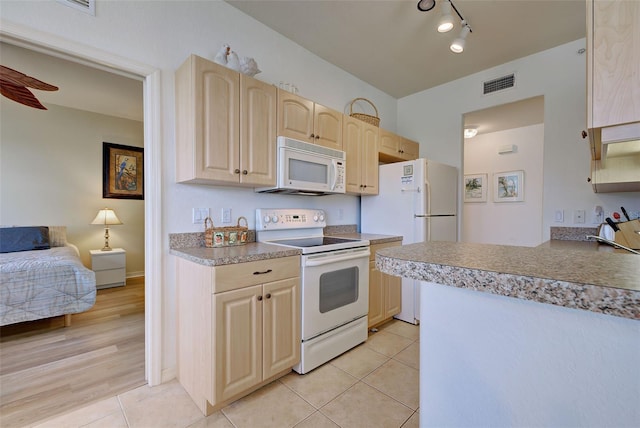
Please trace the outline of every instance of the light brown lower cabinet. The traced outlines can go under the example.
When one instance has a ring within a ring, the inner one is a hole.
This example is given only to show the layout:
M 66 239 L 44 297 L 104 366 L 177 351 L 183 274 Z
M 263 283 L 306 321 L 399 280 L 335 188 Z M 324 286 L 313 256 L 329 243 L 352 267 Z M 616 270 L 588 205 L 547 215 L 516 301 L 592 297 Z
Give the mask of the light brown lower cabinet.
M 370 259 L 369 288 L 369 303 L 368 326 L 370 329 L 387 321 L 397 314 L 401 312 L 401 278 L 385 274 L 376 269 L 375 264 L 375 254 L 379 249 L 401 245 L 401 241 L 389 242 L 391 243 L 375 244 L 370 247 L 371 254 Z
M 288 373 L 300 359 L 300 297 L 299 256 L 289 257 L 213 267 L 201 265 L 181 258 L 177 258 L 177 293 L 178 311 L 177 315 L 178 373 L 179 381 L 203 413 L 208 415 L 231 402 Z

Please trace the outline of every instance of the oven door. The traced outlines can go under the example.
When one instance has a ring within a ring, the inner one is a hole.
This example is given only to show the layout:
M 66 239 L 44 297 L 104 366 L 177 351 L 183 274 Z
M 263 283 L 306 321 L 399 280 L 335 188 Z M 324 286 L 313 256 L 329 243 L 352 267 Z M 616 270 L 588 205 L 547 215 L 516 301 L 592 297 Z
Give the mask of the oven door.
M 369 247 L 358 248 L 319 253 L 302 256 L 302 341 L 309 340 L 319 335 L 367 315 L 368 311 L 369 265 Z

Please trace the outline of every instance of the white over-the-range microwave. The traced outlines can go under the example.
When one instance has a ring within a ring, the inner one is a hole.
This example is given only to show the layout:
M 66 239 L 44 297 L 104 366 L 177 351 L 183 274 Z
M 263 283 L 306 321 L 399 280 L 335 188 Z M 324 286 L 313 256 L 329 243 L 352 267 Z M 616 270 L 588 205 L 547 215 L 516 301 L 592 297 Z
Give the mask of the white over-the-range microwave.
M 277 140 L 277 182 L 275 187 L 257 188 L 255 192 L 266 193 L 279 193 L 309 195 L 345 194 L 345 183 L 346 156 L 344 151 L 337 150 L 281 136 Z

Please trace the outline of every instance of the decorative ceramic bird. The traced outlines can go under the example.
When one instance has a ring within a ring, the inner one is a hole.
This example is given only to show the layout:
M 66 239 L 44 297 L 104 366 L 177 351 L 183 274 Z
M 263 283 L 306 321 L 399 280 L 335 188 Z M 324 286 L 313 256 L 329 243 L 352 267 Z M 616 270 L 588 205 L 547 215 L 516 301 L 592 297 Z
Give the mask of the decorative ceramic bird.
M 225 43 L 215 56 L 214 58 L 214 62 L 226 66 L 227 62 L 227 55 L 228 57 L 230 51 L 230 47 L 229 45 Z
M 238 56 L 234 51 L 230 51 L 230 52 L 227 58 L 227 62 L 226 66 L 231 69 L 236 71 L 240 71 L 240 64 Z
M 253 58 L 247 57 L 243 57 L 240 61 L 240 71 L 244 74 L 252 77 L 261 72 L 258 67 L 257 63 Z
M 28 88 L 49 91 L 57 91 L 58 87 L 51 85 L 5 66 L 0 66 L 0 93 L 4 96 L 14 101 L 34 108 L 46 110 L 46 109 L 33 94 Z

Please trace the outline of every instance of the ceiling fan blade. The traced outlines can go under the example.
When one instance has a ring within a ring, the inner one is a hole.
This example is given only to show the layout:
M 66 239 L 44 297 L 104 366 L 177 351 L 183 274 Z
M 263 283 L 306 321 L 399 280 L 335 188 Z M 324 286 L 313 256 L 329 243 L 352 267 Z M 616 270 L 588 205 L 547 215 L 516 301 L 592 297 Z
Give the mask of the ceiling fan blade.
M 36 89 L 50 91 L 57 91 L 59 88 L 34 78 L 10 68 L 0 65 L 0 78 L 8 81 L 18 86 L 24 86 Z
M 23 86 L 18 86 L 8 82 L 3 79 L 0 79 L 0 94 L 12 100 L 25 105 L 31 107 L 43 110 L 48 110 L 39 101 L 28 89 Z

